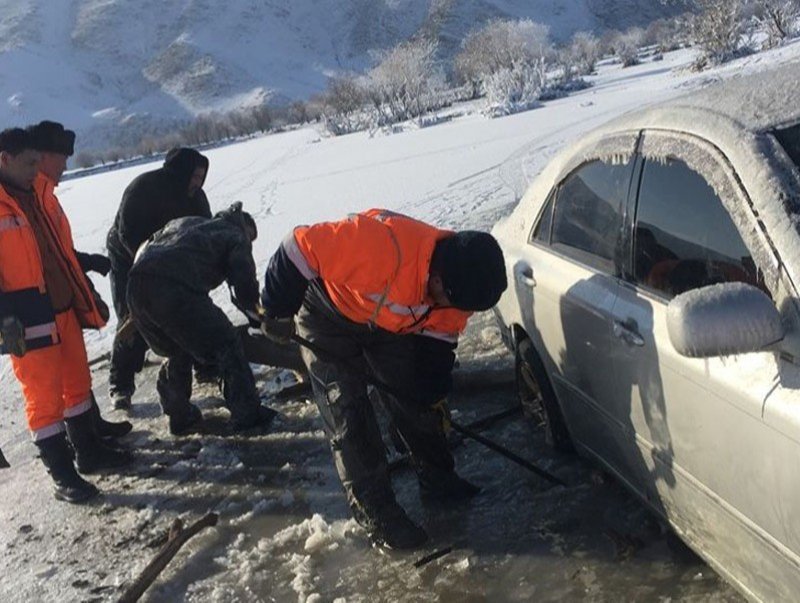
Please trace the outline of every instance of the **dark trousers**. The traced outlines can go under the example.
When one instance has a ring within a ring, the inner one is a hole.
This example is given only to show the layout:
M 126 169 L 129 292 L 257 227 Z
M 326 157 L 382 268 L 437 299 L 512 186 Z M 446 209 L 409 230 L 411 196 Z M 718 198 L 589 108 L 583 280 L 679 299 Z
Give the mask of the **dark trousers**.
M 239 335 L 223 311 L 214 304 L 207 294 L 192 290 L 173 280 L 149 275 L 132 275 L 128 282 L 127 301 L 136 326 L 149 346 L 158 354 L 166 358 L 159 373 L 157 387 L 164 412 L 168 415 L 179 415 L 188 411 L 192 388 L 192 363 L 217 366 L 222 379 L 222 391 L 233 425 L 250 425 L 258 421 L 260 401 L 252 372 L 245 357 Z
M 316 401 L 328 435 L 336 467 L 352 509 L 357 518 L 362 512 L 371 515 L 371 511 L 394 499 L 387 468 L 386 452 L 373 408 L 367 393 L 368 380 L 367 371 L 379 382 L 387 385 L 391 392 L 381 391 L 381 399 L 397 431 L 409 450 L 417 473 L 450 473 L 455 465 L 438 414 L 416 400 L 421 397 L 415 389 L 418 380 L 414 354 L 414 335 L 400 335 L 354 323 L 335 311 L 322 293 L 311 288 L 297 318 L 298 333 L 314 345 L 314 350 L 303 348 L 303 357 L 309 372 Z
M 124 344 L 116 335 L 112 347 L 109 382 L 111 396 L 123 395 L 132 396 L 135 390 L 135 375 L 142 370 L 148 345 L 137 330 Z M 112 299 L 119 326 L 129 314 L 126 293 L 128 281 L 128 274 L 131 267 L 130 261 L 126 258 L 122 257 L 110 250 L 109 255 L 112 267 L 110 275 Z

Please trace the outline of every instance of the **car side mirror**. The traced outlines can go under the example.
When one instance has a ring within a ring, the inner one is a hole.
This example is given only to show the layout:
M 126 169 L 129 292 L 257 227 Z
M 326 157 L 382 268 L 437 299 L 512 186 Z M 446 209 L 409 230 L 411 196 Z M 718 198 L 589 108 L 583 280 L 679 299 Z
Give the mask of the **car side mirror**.
M 785 330 L 779 312 L 772 301 L 763 291 L 745 283 L 723 283 L 691 290 L 677 296 L 667 305 L 667 327 L 671 343 L 679 354 L 689 357 L 703 358 L 760 351 L 784 338 Z

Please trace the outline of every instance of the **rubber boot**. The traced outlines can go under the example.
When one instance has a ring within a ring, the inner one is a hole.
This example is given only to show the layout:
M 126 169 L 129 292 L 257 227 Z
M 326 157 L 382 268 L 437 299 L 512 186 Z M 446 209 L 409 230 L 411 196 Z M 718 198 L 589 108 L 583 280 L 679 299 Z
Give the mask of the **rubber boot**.
M 54 496 L 58 500 L 74 503 L 80 503 L 88 500 L 98 495 L 99 491 L 94 485 L 84 480 L 77 472 L 73 463 L 71 451 L 67 442 L 65 434 L 61 432 L 53 436 L 34 442 L 39 449 L 42 461 L 54 482 Z
M 412 521 L 401 506 L 394 500 L 388 500 L 379 506 L 371 508 L 362 506 L 352 508 L 355 519 L 367 532 L 372 543 L 377 546 L 395 550 L 406 550 L 415 549 L 427 542 L 428 536 L 426 532 Z
M 128 451 L 112 448 L 105 444 L 95 432 L 94 423 L 91 412 L 87 411 L 77 416 L 66 419 L 67 433 L 70 441 L 76 453 L 76 463 L 78 471 L 84 474 L 91 474 L 106 469 L 118 468 L 130 464 L 133 460 L 133 455 Z
M 99 407 L 96 401 L 94 394 L 91 397 L 92 404 L 90 412 L 94 423 L 95 432 L 102 438 L 118 439 L 131 431 L 133 426 L 129 421 L 114 422 L 108 421 L 102 418 Z

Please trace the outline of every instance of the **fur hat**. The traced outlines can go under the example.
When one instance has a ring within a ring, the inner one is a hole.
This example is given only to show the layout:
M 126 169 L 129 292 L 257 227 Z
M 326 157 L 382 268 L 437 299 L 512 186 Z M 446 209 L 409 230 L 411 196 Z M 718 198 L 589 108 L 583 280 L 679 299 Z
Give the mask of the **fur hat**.
M 74 131 L 65 129 L 61 123 L 46 120 L 34 125 L 30 126 L 26 129 L 32 139 L 33 148 L 42 152 L 50 152 L 70 156 L 74 155 L 74 145 L 76 136 Z
M 439 272 L 442 279 L 446 295 L 454 307 L 469 311 L 480 311 L 489 309 L 496 304 L 507 285 L 505 263 L 501 248 L 492 235 L 478 231 L 463 231 L 437 242 L 432 263 Z

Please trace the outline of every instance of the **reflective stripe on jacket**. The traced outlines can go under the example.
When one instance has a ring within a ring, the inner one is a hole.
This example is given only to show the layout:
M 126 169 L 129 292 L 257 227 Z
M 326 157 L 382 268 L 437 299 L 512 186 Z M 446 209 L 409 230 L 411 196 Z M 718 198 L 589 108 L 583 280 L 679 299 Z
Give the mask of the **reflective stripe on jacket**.
M 38 289 L 42 294 L 46 293 L 41 255 L 35 235 L 24 213 L 12 196 L 0 185 L 0 293 L 11 293 L 33 288 Z M 57 199 L 53 193 L 54 183 L 40 173 L 33 184 L 37 200 L 42 206 L 46 220 L 58 244 L 58 250 L 74 290 L 73 308 L 83 328 L 100 328 L 106 324 L 98 309 L 92 290 L 75 256 L 69 223 Z
M 453 308 L 433 308 L 427 293 L 430 264 L 436 242 L 451 235 L 450 231 L 442 230 L 406 216 L 380 209 L 372 209 L 338 222 L 330 222 L 298 227 L 282 243 L 288 257 L 306 279 L 320 278 L 334 306 L 345 316 L 356 323 L 370 323 L 388 331 L 401 334 L 415 333 L 455 343 L 471 313 Z

